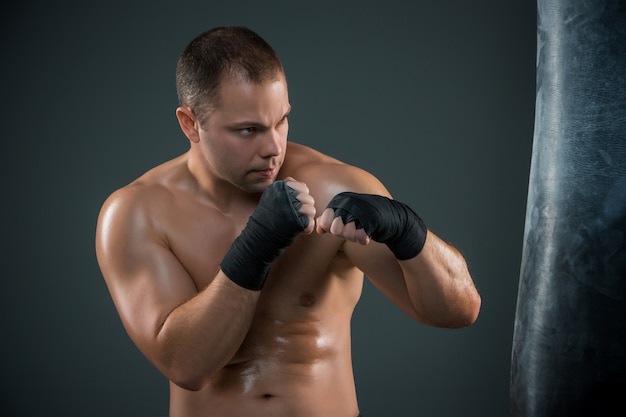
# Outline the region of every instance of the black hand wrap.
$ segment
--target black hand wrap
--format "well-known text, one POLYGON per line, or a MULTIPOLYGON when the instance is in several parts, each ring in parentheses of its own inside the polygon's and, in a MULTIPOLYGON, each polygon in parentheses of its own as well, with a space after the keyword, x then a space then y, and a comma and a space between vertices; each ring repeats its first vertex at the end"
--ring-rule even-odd
POLYGON ((362 228, 375 241, 386 244, 399 260, 404 260, 412 258, 421 252, 426 240, 427 228, 421 218, 408 206, 400 202, 378 195, 344 192, 335 196, 326 207, 334 209, 335 217, 341 216, 344 224, 354 221, 357 229, 362 228))
POLYGON ((308 224, 308 218, 298 212, 302 204, 297 198, 298 192, 286 185, 285 181, 276 181, 265 190, 256 209, 250 217, 246 226, 242 232, 235 240, 223 259, 220 266, 227 277, 240 286, 252 290, 260 290, 265 282, 272 263, 295 239, 298 234, 305 229, 308 224))

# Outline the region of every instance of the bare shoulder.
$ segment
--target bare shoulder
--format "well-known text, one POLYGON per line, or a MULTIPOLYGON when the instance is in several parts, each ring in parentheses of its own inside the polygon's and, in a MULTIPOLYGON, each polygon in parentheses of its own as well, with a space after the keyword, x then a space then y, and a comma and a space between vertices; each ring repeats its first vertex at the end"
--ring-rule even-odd
POLYGON ((149 170, 128 184, 114 191, 105 201, 102 207, 103 212, 117 207, 131 209, 144 209, 156 204, 156 202, 164 203, 170 195, 184 180, 180 178, 185 175, 183 167, 184 163, 184 155, 166 162, 149 170))
POLYGON ((102 251, 112 244, 117 245, 131 237, 141 235, 154 241, 165 240, 165 237, 160 234, 157 220, 160 216, 160 212, 167 211, 169 206, 175 201, 173 180, 180 165, 180 157, 151 169, 135 180, 111 193, 104 202, 99 213, 96 232, 98 254, 102 256, 102 251))
POLYGON ((288 152, 288 162, 285 163, 284 176, 290 176, 307 184, 316 200, 323 205, 327 204, 334 195, 346 191, 375 194, 390 196, 385 186, 371 173, 361 168, 346 163, 309 147, 290 142, 288 152))
POLYGON ((115 191, 107 197, 102 206, 98 217, 97 238, 100 240, 103 236, 108 235, 118 229, 125 229, 128 233, 141 230, 145 232, 153 226, 150 220, 154 217, 152 212, 164 203, 170 200, 168 190, 160 184, 152 183, 134 182, 115 191))

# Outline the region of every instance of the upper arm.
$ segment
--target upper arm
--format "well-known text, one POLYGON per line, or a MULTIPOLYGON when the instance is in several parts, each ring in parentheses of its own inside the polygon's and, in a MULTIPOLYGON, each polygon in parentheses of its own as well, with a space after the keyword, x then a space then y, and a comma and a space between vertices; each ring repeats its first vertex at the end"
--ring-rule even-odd
POLYGON ((160 328, 171 311, 197 293, 195 285, 187 272, 167 246, 166 242, 152 220, 149 205, 142 198, 142 191, 123 189, 113 194, 104 204, 99 215, 96 233, 96 251, 97 259, 106 283, 121 319, 130 337, 147 356, 154 358, 158 351, 157 336, 160 328))

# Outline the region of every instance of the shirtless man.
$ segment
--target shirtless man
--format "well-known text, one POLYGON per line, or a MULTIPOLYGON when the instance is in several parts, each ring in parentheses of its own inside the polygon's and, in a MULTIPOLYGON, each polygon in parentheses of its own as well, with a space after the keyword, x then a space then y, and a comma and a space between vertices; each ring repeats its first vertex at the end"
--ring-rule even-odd
POLYGON ((351 360, 350 319, 362 291, 364 274, 406 314, 420 323, 451 328, 465 327, 476 321, 481 301, 461 254, 426 228, 420 218, 405 205, 392 199, 386 188, 371 174, 301 145, 287 142, 289 102, 284 70, 276 54, 259 36, 244 28, 218 28, 199 36, 186 47, 177 66, 177 83, 180 105, 176 110, 178 121, 191 146, 185 154, 154 168, 110 196, 103 205, 97 225, 96 254, 107 286, 129 336, 148 359, 170 380, 170 417, 301 417, 356 417, 359 413, 351 360))

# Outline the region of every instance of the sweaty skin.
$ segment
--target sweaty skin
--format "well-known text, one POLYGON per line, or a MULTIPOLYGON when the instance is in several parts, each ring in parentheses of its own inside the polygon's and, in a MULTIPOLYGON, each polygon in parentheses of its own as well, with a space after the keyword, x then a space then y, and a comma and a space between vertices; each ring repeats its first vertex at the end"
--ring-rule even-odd
POLYGON ((373 175, 301 145, 286 142, 286 119, 289 109, 284 78, 261 85, 229 83, 223 87, 222 108, 210 117, 209 126, 201 126, 188 109, 178 108, 177 117, 192 146, 188 152, 151 170, 132 183, 111 194, 103 206, 97 227, 96 252, 106 283, 127 332, 136 345, 170 381, 170 417, 232 416, 285 417, 314 416, 356 417, 359 413, 351 360, 350 319, 362 292, 364 274, 407 315, 422 323, 446 327, 464 327, 476 321, 480 300, 461 254, 429 231, 423 251, 413 259, 398 262, 385 245, 372 241, 351 223, 345 225, 325 208, 331 198, 342 190, 390 196, 386 189, 373 175), (303 204, 300 212, 310 218, 308 227, 273 265, 262 291, 253 291, 237 286, 219 269, 220 261, 251 215, 264 188, 276 179, 287 179, 303 204))

